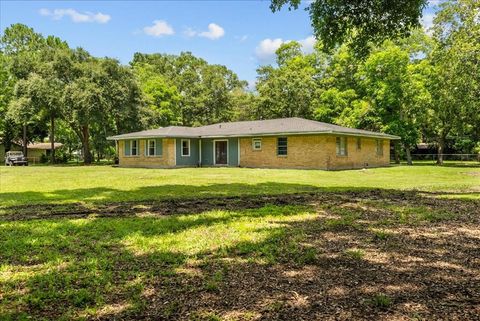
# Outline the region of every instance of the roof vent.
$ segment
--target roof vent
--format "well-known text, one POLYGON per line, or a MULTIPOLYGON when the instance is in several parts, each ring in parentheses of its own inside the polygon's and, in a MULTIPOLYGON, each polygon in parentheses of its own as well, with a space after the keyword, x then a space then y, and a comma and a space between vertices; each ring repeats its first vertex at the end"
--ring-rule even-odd
POLYGON ((220 123, 219 128, 221 128, 221 124, 220 123))

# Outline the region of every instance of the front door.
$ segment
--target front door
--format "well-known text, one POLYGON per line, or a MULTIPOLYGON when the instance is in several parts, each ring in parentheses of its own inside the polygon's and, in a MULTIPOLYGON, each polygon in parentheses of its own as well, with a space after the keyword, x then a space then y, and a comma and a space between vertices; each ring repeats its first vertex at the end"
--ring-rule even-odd
POLYGON ((228 146, 227 141, 215 141, 215 164, 218 165, 227 165, 228 157, 227 159, 228 146))

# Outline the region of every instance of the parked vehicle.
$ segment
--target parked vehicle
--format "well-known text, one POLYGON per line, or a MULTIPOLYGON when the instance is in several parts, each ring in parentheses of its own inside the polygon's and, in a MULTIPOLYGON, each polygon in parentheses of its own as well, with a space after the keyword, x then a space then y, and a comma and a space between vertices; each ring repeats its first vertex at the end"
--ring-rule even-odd
POLYGON ((28 165, 28 161, 26 157, 24 157, 24 155, 22 151, 10 151, 6 153, 5 160, 5 165, 8 166, 21 165, 26 166, 28 165))

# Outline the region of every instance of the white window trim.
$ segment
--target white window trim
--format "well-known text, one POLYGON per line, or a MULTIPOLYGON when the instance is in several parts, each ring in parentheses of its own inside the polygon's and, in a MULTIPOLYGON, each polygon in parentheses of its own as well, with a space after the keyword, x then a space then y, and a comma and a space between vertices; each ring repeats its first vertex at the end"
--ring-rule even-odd
POLYGON ((146 147, 146 156, 149 157, 153 157, 158 156, 160 155, 156 155, 157 143, 155 139, 149 139, 145 142, 147 142, 146 147), (154 144, 153 146, 154 150, 154 154, 152 156, 150 153, 150 143, 152 140, 154 144))
POLYGON ((261 151, 262 149, 262 138, 252 138, 252 150, 257 151, 261 151), (255 143, 256 141, 260 142, 260 147, 258 148, 255 147, 255 143))
POLYGON ((190 157, 191 153, 191 148, 190 139, 181 139, 181 156, 184 157, 190 157), (183 143, 185 140, 188 144, 188 154, 184 154, 183 147, 183 143))
POLYGON ((214 140, 213 141, 213 164, 216 166, 229 166, 229 143, 228 139, 216 139, 214 140), (226 152, 227 150, 227 163, 225 164, 217 164, 216 161, 216 142, 220 142, 218 141, 226 141, 227 143, 226 152))
POLYGON ((135 139, 129 141, 130 145, 130 157, 136 157, 140 156, 139 150, 140 148, 139 144, 139 140, 135 139), (133 154, 132 150, 133 152, 133 144, 134 140, 136 143, 136 152, 137 153, 133 154))

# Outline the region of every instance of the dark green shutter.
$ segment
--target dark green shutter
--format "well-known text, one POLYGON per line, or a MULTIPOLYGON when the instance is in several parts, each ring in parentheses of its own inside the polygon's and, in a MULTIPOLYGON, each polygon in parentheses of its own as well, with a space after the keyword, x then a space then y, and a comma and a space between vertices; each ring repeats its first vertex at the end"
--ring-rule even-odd
POLYGON ((124 150, 125 156, 130 156, 130 142, 129 140, 125 140, 124 143, 124 150))
POLYGON ((161 156, 162 154, 162 141, 164 140, 160 139, 156 139, 156 144, 155 142, 156 148, 156 156, 161 156))

